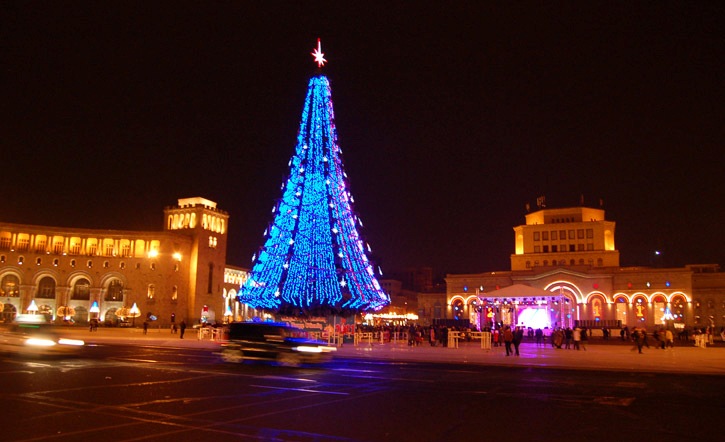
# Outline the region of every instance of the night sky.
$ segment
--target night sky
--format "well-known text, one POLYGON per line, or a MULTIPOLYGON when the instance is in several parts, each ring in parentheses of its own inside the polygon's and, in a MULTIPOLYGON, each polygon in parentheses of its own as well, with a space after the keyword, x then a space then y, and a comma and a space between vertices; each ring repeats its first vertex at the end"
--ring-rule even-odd
POLYGON ((6 1, 0 5, 0 56, 2 97, 0 125, 0 221, 97 229, 162 230, 164 206, 175 205, 178 198, 203 196, 230 214, 228 264, 247 267, 260 246, 292 154, 309 77, 317 71, 311 53, 319 36, 327 62, 322 72, 330 78, 339 140, 358 214, 365 224, 364 235, 386 273, 412 266, 431 266, 437 274, 508 270, 514 247, 513 227, 525 223, 526 202, 536 209, 536 198, 544 194, 549 208, 584 204, 597 207, 602 199, 607 219, 617 222, 616 243, 623 265, 680 266, 691 263, 725 263, 723 145, 725 138, 725 2, 395 2, 309 1, 165 2, 6 1))

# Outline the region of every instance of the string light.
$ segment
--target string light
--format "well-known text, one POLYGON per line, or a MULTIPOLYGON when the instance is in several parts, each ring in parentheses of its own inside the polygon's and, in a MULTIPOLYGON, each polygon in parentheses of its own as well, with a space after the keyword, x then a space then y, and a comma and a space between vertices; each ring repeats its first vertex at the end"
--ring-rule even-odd
POLYGON ((295 152, 289 163, 289 177, 282 189, 282 198, 273 210, 274 219, 264 244, 253 263, 252 273, 238 296, 239 301, 253 307, 272 310, 291 306, 307 309, 322 307, 357 310, 379 310, 390 302, 390 298, 381 287, 356 226, 363 225, 354 212, 337 140, 329 81, 324 75, 316 75, 309 81, 295 152))

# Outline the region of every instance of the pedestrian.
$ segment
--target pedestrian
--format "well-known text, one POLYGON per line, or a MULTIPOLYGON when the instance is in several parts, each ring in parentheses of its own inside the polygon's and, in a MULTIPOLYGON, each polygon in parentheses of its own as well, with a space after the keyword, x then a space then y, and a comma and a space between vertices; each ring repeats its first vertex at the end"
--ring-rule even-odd
POLYGON ((581 330, 580 337, 580 343, 581 349, 585 351, 587 350, 588 334, 588 330, 586 327, 581 330))
POLYGON ((180 339, 183 339, 186 327, 186 325, 185 321, 182 320, 180 323, 179 327, 180 333, 180 339))
POLYGON ((565 349, 570 349, 570 345, 573 338, 573 330, 569 327, 567 327, 564 331, 565 345, 565 349))
POLYGON ((667 329, 665 332, 665 341, 666 343, 665 348, 673 348, 674 346, 674 336, 671 330, 667 329))
POLYGON ((506 351, 506 356, 510 356, 512 352, 512 348, 511 347, 513 340, 514 337, 512 332, 509 326, 506 326, 504 330, 503 337, 505 347, 506 351))
POLYGON ((516 356, 520 356, 519 351, 519 347, 523 339, 523 335, 524 335, 522 327, 516 327, 516 328, 513 334, 513 338, 512 340, 514 347, 516 356))
POLYGON ((143 323, 143 334, 146 335, 148 331, 148 320, 145 320, 143 323))
POLYGON ((642 330, 636 327, 635 327, 631 335, 634 342, 634 346, 632 349, 633 352, 636 348, 639 354, 643 354, 642 349, 646 338, 642 330))
POLYGON ((574 349, 579 350, 580 350, 581 334, 581 330, 578 326, 573 330, 572 334, 572 338, 574 343, 574 349))
POLYGON ((171 332, 172 334, 176 334, 177 332, 177 327, 176 323, 172 323, 171 326, 171 332))
POLYGON ((538 328, 535 333, 537 347, 543 345, 543 330, 540 328, 538 328))

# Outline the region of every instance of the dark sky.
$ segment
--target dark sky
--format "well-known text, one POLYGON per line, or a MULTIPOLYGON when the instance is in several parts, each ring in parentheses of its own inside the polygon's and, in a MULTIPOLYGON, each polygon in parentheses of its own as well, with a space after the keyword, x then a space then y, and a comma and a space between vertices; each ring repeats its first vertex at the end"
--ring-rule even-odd
POLYGON ((7 1, 0 5, 1 106, 0 143, 2 222, 128 230, 161 230, 164 207, 183 197, 204 196, 230 214, 228 263, 246 267, 260 246, 292 154, 309 77, 317 68, 310 54, 319 36, 328 63, 322 71, 330 78, 340 147, 366 237, 385 272, 426 264, 440 274, 508 270, 514 243, 513 227, 524 223, 525 205, 545 194, 548 207, 577 205, 582 194, 587 205, 597 206, 602 198, 608 219, 617 222, 616 238, 622 265, 725 263, 723 148, 725 137, 725 2, 395 2, 315 2, 7 1), (659 262, 653 262, 654 250, 664 252, 659 262))

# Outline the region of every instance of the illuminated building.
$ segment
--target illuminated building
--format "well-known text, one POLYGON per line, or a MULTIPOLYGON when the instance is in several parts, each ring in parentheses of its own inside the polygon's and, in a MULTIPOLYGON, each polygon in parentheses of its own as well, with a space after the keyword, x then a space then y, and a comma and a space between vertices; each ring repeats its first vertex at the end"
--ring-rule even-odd
POLYGON ((216 203, 202 198, 178 199, 178 205, 164 209, 164 231, 131 231, 83 229, 0 223, 0 297, 4 320, 12 319, 16 314, 28 312, 29 306, 37 314, 44 314, 54 322, 71 321, 84 324, 94 317, 107 324, 142 323, 149 316, 156 317, 153 326, 169 327, 172 321, 184 320, 189 324, 240 319, 249 313, 235 301, 236 292, 246 280, 247 270, 226 265, 228 214, 216 207, 216 203))
POLYGON ((666 325, 677 328, 713 326, 718 329, 725 324, 725 275, 717 264, 689 265, 679 268, 619 267, 619 252, 615 247, 615 222, 606 220, 604 210, 585 207, 570 207, 554 209, 544 208, 526 215, 526 224, 514 227, 515 253, 511 255, 511 270, 469 274, 449 274, 446 278, 447 287, 445 318, 464 320, 476 325, 506 324, 539 327, 573 327, 577 325, 596 329, 641 326, 651 328, 666 325))

